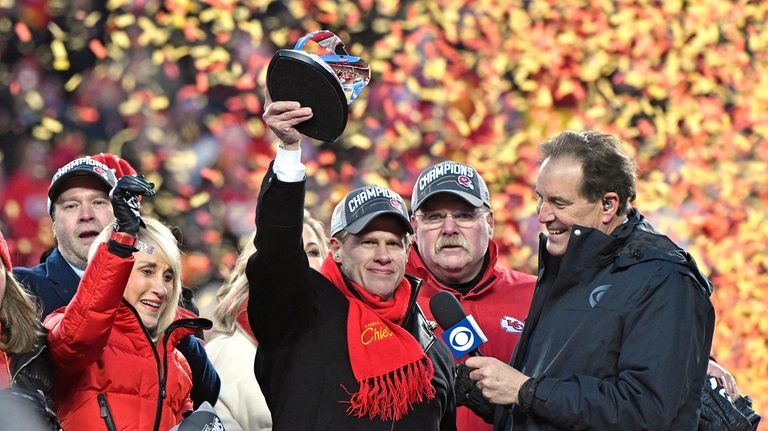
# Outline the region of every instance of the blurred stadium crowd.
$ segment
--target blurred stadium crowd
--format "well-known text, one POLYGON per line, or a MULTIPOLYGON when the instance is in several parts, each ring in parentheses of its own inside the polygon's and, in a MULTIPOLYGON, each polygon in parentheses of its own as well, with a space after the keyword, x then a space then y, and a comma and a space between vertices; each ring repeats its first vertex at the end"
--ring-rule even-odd
POLYGON ((289 48, 303 34, 325 27, 342 37, 351 53, 369 60, 373 81, 352 107, 345 135, 333 143, 310 142, 308 205, 320 219, 328 220, 333 206, 347 191, 364 183, 385 184, 407 197, 420 169, 448 157, 478 166, 492 191, 497 237, 509 266, 535 273, 537 225, 532 187, 538 160, 537 143, 565 129, 596 129, 622 136, 639 162, 639 206, 657 227, 691 251, 717 287, 712 299, 718 313, 713 353, 736 377, 742 392, 753 395, 757 412, 768 412, 768 318, 764 312, 768 299, 768 181, 768 3, 742 0, 663 1, 641 0, 437 0, 433 1, 365 0, 73 0, 0 0, 0 220, 16 266, 33 265, 53 242, 45 197, 53 171, 79 155, 110 152, 124 157, 159 186, 159 194, 143 206, 148 212, 182 228, 185 250, 185 284, 197 288, 218 284, 234 263, 239 239, 251 230, 259 182, 274 151, 261 120, 265 69, 276 48, 289 48))

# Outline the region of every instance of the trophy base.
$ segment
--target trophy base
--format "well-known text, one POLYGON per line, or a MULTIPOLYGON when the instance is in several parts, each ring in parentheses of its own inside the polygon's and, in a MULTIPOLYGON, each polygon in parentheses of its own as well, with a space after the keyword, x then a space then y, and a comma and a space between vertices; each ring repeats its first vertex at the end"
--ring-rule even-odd
POLYGON ((325 68, 309 55, 301 51, 294 50, 280 49, 273 56, 268 67, 266 80, 268 90, 273 101, 297 101, 303 106, 312 107, 313 117, 309 120, 297 125, 296 129, 303 134, 315 139, 328 142, 333 142, 342 134, 346 126, 348 114, 348 106, 346 97, 336 76, 325 68))

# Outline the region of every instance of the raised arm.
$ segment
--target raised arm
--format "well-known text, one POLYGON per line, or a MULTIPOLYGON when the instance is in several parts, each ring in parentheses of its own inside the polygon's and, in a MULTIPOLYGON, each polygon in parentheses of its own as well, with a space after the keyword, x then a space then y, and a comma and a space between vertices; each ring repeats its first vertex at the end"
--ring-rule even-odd
POLYGON ((133 255, 136 238, 141 225, 139 196, 150 196, 154 194, 154 184, 145 181, 142 176, 122 176, 110 195, 116 219, 115 225, 108 242, 99 244, 96 252, 89 262, 74 298, 65 308, 63 312, 54 312, 45 320, 53 364, 63 373, 73 373, 85 367, 100 357, 108 339, 134 263, 133 255))
POLYGON ((249 322, 260 344, 266 347, 275 346, 285 339, 297 337, 307 329, 311 322, 314 302, 308 281, 310 270, 302 245, 303 215, 305 184, 304 167, 300 161, 300 133, 293 127, 311 117, 311 109, 301 108, 297 102, 275 102, 268 105, 263 119, 281 142, 275 160, 271 165, 263 180, 256 210, 256 236, 254 241, 257 252, 249 259, 246 272, 249 282, 249 322))

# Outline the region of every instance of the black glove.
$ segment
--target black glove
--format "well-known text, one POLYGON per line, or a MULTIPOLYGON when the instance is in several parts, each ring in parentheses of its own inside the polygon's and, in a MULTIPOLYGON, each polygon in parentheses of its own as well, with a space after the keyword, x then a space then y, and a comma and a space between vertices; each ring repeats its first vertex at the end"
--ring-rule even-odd
POLYGON ((454 389, 456 397, 456 406, 464 406, 468 408, 487 423, 493 424, 495 406, 485 399, 481 390, 476 387, 476 382, 469 377, 470 369, 463 363, 455 365, 455 378, 454 389))
POLYGON ((113 207, 113 211, 116 219, 115 228, 116 232, 123 232, 135 236, 137 235, 140 227, 144 225, 140 217, 140 207, 139 196, 145 196, 149 197, 155 195, 154 184, 145 180, 143 175, 136 176, 128 175, 123 175, 117 182, 117 183, 110 193, 110 199, 113 207))
POLYGON ((735 402, 731 401, 720 381, 716 377, 708 376, 701 390, 701 410, 698 431, 751 431, 756 430, 761 418, 751 407, 751 399, 747 397, 741 397, 735 402))

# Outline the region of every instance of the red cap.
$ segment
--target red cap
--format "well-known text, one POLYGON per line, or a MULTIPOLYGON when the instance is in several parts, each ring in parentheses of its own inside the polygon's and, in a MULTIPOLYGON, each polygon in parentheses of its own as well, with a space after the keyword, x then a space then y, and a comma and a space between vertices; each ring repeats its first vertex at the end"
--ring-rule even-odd
POLYGON ((116 178, 118 179, 124 175, 137 175, 137 171, 124 159, 110 153, 99 153, 91 156, 91 159, 96 160, 104 164, 114 172, 116 178))
POLYGON ((2 233, 0 231, 0 258, 5 268, 6 272, 12 271, 12 268, 8 246, 2 233))

